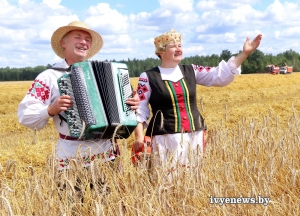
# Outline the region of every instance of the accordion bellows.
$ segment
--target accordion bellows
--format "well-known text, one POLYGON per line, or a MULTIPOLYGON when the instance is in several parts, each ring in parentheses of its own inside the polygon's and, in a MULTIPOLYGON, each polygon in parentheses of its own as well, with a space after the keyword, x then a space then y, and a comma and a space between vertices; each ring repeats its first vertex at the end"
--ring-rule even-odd
POLYGON ((132 97, 132 90, 127 65, 122 63, 103 61, 86 61, 73 64, 71 68, 71 73, 64 75, 58 79, 58 87, 61 95, 70 95, 73 101, 73 107, 69 108, 65 113, 65 117, 67 121, 70 133, 69 136, 82 139, 82 140, 109 139, 113 137, 118 138, 128 138, 137 125, 136 114, 126 103, 127 98, 132 97))

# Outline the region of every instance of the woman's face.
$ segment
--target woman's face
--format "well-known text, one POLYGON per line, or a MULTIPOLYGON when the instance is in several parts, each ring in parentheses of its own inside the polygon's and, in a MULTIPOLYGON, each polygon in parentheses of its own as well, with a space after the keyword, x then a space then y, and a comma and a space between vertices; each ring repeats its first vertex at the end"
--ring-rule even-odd
POLYGON ((170 64, 177 64, 173 66, 175 66, 180 63, 180 62, 182 59, 182 49, 180 41, 175 43, 171 43, 166 46, 166 48, 165 52, 161 53, 162 61, 163 63, 170 64))

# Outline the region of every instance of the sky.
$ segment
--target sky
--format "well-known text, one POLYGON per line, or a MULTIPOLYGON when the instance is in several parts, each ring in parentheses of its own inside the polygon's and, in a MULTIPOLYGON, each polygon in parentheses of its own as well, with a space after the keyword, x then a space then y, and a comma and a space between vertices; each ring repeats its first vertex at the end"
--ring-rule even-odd
POLYGON ((209 55, 215 54, 220 55, 223 50, 228 50, 232 53, 237 53, 243 49, 243 45, 247 37, 254 38, 258 33, 263 33, 263 39, 258 49, 264 53, 275 55, 291 49, 300 53, 300 0, 241 0, 237 1, 217 0, 101 0, 0 0, 0 44, 1 48, 0 57, 0 67, 33 67, 41 65, 53 64, 62 60, 52 51, 50 40, 53 33, 57 28, 67 25, 71 22, 77 20, 83 21, 92 29, 98 32, 104 40, 103 48, 91 59, 98 60, 118 60, 157 58, 154 52, 155 48, 153 42, 154 38, 172 29, 172 28, 182 34, 183 57, 209 55))

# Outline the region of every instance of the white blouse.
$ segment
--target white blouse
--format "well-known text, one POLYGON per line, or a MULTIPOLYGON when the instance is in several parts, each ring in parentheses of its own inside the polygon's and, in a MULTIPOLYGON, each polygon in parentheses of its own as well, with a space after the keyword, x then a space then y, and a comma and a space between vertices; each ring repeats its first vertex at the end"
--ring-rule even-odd
MULTIPOLYGON (((157 135, 152 138, 153 152, 159 155, 157 163, 167 162, 168 154, 172 155, 172 163, 175 163, 179 162, 184 165, 189 165, 189 161, 186 156, 190 147, 194 150, 199 149, 203 153, 204 143, 204 131, 197 131, 190 133, 177 133, 173 134, 157 135)), ((197 84, 205 86, 217 86, 221 87, 229 84, 233 81, 236 74, 241 74, 241 68, 236 66, 233 61, 235 57, 233 57, 226 63, 225 61, 221 61, 217 67, 210 68, 196 65, 192 65, 194 69, 196 81, 197 84)), ((143 124, 145 130, 148 126, 148 122, 150 115, 150 111, 148 104, 152 91, 148 81, 148 76, 144 71, 140 76, 138 84, 138 92, 140 99, 140 104, 137 113, 137 120, 143 124)), ((176 82, 184 77, 178 65, 173 68, 159 68, 161 74, 162 80, 168 80, 174 82, 176 82)), ((154 96, 159 98, 159 95, 154 96)))

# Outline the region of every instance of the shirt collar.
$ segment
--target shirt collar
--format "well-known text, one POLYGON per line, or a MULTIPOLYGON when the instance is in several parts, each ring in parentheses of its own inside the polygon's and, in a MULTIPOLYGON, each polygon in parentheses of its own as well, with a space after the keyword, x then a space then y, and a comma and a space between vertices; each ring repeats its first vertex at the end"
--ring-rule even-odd
POLYGON ((178 65, 176 67, 172 68, 163 68, 159 66, 157 67, 159 68, 162 79, 162 80, 166 80, 174 82, 176 82, 183 78, 183 75, 178 65))
POLYGON ((52 68, 68 68, 69 66, 67 63, 65 59, 62 60, 64 61, 57 63, 55 63, 52 68))

